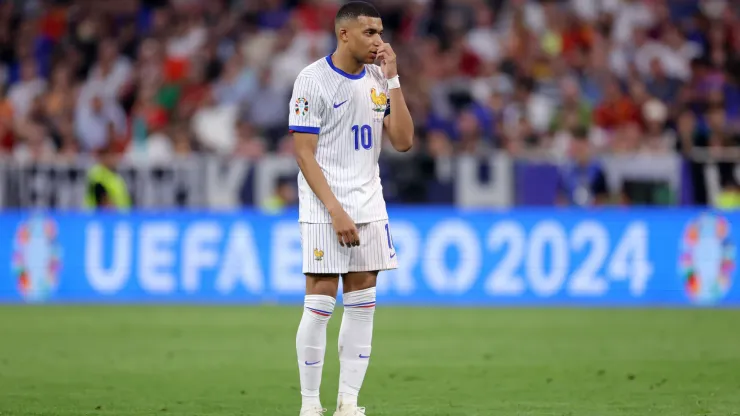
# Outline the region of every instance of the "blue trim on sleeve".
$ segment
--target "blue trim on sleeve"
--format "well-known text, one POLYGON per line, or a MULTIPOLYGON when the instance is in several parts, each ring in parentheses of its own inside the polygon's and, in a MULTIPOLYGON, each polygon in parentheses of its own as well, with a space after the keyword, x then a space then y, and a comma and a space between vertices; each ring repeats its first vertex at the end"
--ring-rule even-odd
POLYGON ((364 66, 362 72, 356 75, 347 73, 342 70, 338 68, 334 65, 330 54, 326 58, 327 61, 332 70, 333 70, 337 73, 349 79, 356 80, 362 79, 365 75, 366 74, 366 70, 364 66))
POLYGON ((388 99, 386 109, 384 114, 384 118, 390 115, 391 110, 390 107, 390 99, 388 99))
POLYGON ((319 127, 299 126, 289 126, 289 131, 292 132, 304 133, 315 134, 319 134, 320 130, 320 128, 319 127))

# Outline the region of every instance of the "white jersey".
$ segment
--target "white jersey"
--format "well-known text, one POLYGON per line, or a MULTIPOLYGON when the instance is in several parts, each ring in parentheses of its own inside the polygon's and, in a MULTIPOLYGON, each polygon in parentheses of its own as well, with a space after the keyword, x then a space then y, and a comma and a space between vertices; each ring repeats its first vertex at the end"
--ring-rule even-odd
MULTIPOLYGON (((359 75, 348 74, 334 66, 331 57, 327 56, 304 68, 296 79, 290 104, 289 131, 318 134, 318 144, 315 157, 324 174, 331 189, 342 206, 355 223, 359 224, 388 219, 379 173, 378 159, 381 151, 384 117, 390 113, 390 102, 388 98, 387 81, 378 65, 367 65, 359 75)), ((299 221, 310 223, 332 223, 331 219, 324 205, 313 192, 301 171, 298 176, 299 210, 299 221)))

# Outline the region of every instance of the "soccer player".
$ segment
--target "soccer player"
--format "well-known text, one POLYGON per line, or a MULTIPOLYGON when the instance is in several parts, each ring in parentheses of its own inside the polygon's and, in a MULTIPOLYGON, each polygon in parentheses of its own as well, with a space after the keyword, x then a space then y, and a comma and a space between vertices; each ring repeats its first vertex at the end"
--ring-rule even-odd
POLYGON ((370 361, 377 278, 379 271, 397 268, 397 260, 392 241, 378 167, 384 128, 395 150, 405 152, 412 147, 414 126, 400 88, 395 54, 391 46, 382 40, 383 27, 380 15, 374 7, 364 2, 351 2, 341 7, 334 18, 338 46, 334 52, 304 68, 296 79, 290 104, 289 130, 294 134, 296 159, 298 163, 299 213, 306 290, 303 315, 297 332, 296 343, 302 398, 301 416, 320 416, 324 414, 319 396, 326 345, 326 327, 335 307, 339 278, 343 279, 343 297, 344 309, 339 336, 340 383, 335 416, 364 415, 365 409, 357 406, 357 399, 370 361))

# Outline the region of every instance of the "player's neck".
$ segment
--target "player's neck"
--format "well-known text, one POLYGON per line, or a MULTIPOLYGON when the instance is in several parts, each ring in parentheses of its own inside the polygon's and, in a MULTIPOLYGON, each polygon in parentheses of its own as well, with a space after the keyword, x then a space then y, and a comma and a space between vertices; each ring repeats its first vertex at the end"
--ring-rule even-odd
POLYGON ((360 74, 364 68, 364 64, 356 61, 351 55, 352 54, 344 53, 338 49, 330 56, 335 67, 349 74, 356 75, 360 74))

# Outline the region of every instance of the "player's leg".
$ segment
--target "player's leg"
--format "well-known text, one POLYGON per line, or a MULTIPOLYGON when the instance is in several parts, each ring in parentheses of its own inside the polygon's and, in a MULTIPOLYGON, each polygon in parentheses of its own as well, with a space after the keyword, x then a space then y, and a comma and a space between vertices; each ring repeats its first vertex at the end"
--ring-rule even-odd
POLYGON ((300 377, 302 403, 301 416, 312 416, 321 415, 320 389, 326 346, 326 329, 335 306, 339 275, 348 270, 349 256, 345 249, 339 245, 336 239, 331 224, 301 224, 301 236, 303 256, 303 271, 306 276, 306 292, 302 317, 296 334, 296 347, 300 377))
MULTIPOLYGON (((373 321, 375 309, 377 271, 370 271, 366 272, 352 272, 343 276, 343 302, 344 308, 338 341, 340 368, 339 390, 337 401, 337 409, 346 411, 351 415, 351 410, 357 406, 358 398, 369 364, 372 347, 373 321)), ((363 241, 361 236, 359 241, 363 241)))
POLYGON ((397 268, 397 259, 392 245, 388 223, 384 221, 360 225, 358 229, 360 236, 360 246, 353 249, 350 258, 350 272, 343 276, 343 297, 344 311, 341 324, 339 338, 340 380, 336 415, 358 415, 357 401, 369 364, 372 347, 373 326, 376 302, 376 285, 379 271, 397 268))
POLYGON ((333 313, 338 283, 338 275, 316 275, 306 274, 306 294, 304 300, 304 309, 296 336, 296 346, 299 369, 302 401, 302 411, 309 412, 322 408, 320 398, 320 388, 327 340, 326 335, 328 323, 333 313))

